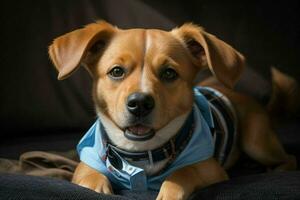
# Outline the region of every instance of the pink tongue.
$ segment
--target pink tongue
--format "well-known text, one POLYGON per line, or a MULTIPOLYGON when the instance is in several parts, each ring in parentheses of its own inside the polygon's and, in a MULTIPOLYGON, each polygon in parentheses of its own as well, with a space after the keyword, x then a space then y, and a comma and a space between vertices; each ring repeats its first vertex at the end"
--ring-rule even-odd
POLYGON ((151 129, 145 126, 137 125, 138 126, 129 127, 128 130, 133 133, 137 135, 142 135, 148 133, 151 129))

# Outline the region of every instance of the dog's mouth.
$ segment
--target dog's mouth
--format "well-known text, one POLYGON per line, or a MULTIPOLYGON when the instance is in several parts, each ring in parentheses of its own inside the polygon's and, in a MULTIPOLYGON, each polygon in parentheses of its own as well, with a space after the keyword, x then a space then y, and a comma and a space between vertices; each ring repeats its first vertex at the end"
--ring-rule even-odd
POLYGON ((138 125, 131 126, 126 128, 124 132, 124 135, 127 139, 135 141, 145 141, 151 139, 155 134, 154 128, 153 130, 152 128, 142 125, 138 124, 138 125))

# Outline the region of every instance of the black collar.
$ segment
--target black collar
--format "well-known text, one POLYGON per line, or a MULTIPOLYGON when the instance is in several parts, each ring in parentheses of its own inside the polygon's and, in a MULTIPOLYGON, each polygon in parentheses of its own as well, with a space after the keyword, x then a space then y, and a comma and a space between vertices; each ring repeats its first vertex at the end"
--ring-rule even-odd
POLYGON ((107 150, 107 156, 111 158, 116 158, 114 160, 118 160, 115 154, 115 152, 124 159, 128 161, 148 161, 153 164, 153 163, 161 161, 168 158, 174 158, 184 149, 191 137, 194 130, 194 111, 191 111, 183 126, 181 128, 178 134, 177 134, 162 146, 156 149, 147 151, 137 152, 130 152, 119 148, 110 143, 106 131, 101 122, 100 124, 100 129, 103 137, 103 141, 106 146, 107 150))

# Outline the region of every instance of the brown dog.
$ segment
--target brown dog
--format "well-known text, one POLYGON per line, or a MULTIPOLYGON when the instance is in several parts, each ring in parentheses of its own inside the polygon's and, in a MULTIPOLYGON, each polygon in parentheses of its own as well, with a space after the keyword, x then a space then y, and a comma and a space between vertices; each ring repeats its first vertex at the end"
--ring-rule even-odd
MULTIPOLYGON (((234 164, 240 151, 247 153, 250 157, 275 170, 292 170, 296 168, 296 162, 294 157, 286 153, 277 138, 270 125, 270 121, 265 110, 257 103, 249 97, 235 92, 231 89, 239 78, 244 65, 244 59, 242 55, 227 44, 193 24, 186 24, 169 32, 152 29, 137 29, 121 30, 105 22, 101 21, 69 33, 55 39, 49 50, 50 56, 59 73, 58 79, 65 79, 81 65, 85 67, 93 78, 93 96, 98 116, 106 130, 111 143, 124 151, 137 152, 153 150, 162 146, 178 133, 192 109, 194 100, 193 89, 197 73, 208 66, 216 78, 207 79, 200 85, 215 88, 227 97, 233 105, 237 113, 239 130, 237 142, 223 167, 212 157, 204 160, 178 169, 169 175, 162 184, 157 199, 186 199, 194 190, 228 179, 225 170, 234 164), (144 138, 150 134, 150 139, 144 138)), ((106 193, 112 193, 111 184, 107 177, 81 161, 75 172, 73 182, 96 191, 106 193)), ((170 157, 158 163, 141 166, 149 177, 161 172, 172 158, 170 157)))

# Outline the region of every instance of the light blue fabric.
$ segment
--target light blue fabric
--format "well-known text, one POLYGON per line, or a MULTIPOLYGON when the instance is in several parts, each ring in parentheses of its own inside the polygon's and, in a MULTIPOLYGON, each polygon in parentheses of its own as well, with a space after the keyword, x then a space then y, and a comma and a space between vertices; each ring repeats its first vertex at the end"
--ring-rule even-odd
POLYGON ((97 120, 80 141, 77 148, 81 161, 98 171, 107 176, 116 190, 122 189, 143 190, 159 190, 162 183, 171 173, 178 169, 207 159, 213 156, 214 150, 214 145, 210 130, 213 126, 212 114, 206 98, 195 87, 194 91, 195 103, 193 107, 194 111, 195 126, 193 135, 185 148, 169 166, 161 173, 155 176, 147 177, 143 169, 134 166, 130 164, 124 159, 120 158, 124 167, 120 170, 116 169, 110 162, 106 155, 106 146, 103 144, 102 135, 100 131, 100 119, 97 120))

